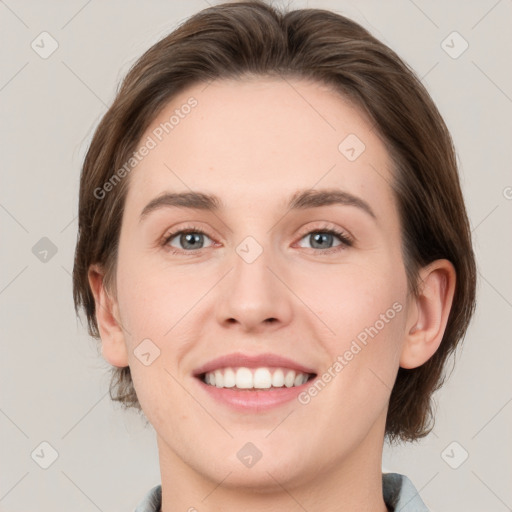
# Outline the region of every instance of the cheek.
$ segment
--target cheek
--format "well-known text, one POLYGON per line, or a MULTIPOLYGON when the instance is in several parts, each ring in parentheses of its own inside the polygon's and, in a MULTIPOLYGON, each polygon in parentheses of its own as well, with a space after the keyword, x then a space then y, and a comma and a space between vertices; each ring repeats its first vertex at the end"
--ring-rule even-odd
POLYGON ((326 338, 328 353, 334 358, 348 350, 357 351, 354 341, 363 348, 357 358, 364 361, 368 356, 374 358, 383 357, 388 358, 395 352, 403 337, 403 331, 405 324, 405 302, 407 295, 405 270, 397 265, 366 266, 347 265, 331 273, 322 280, 325 284, 322 292, 316 291, 310 300, 318 306, 315 310, 333 333, 326 338))
POLYGON ((174 383, 170 373, 179 379, 183 377, 180 373, 179 363, 190 346, 190 341, 197 338, 196 324, 195 320, 200 308, 198 302, 211 285, 200 277, 184 273, 179 270, 149 263, 142 258, 134 258, 126 257, 119 268, 118 277, 119 302, 121 317, 127 332, 126 341, 129 353, 129 362, 133 378, 141 404, 157 403, 154 382, 162 382, 161 390, 174 383), (150 353, 144 362, 143 354, 150 353), (148 359, 152 362, 145 366, 148 359))
POLYGON ((157 340, 163 338, 165 334, 176 322, 179 318, 179 314, 187 302, 187 287, 182 286, 178 278, 169 279, 170 274, 168 270, 158 268, 136 252, 127 250, 123 253, 120 249, 120 264, 118 270, 118 291, 120 311, 126 328, 129 332, 133 342, 136 343, 145 337, 157 340))
POLYGON ((164 294, 161 287, 151 286, 149 282, 135 282, 132 275, 126 282, 126 289, 121 291, 119 298, 121 315, 124 320, 124 324, 132 340, 132 343, 138 343, 141 339, 146 338, 157 339, 162 338, 165 333, 171 326, 173 305, 169 300, 169 296, 164 294))

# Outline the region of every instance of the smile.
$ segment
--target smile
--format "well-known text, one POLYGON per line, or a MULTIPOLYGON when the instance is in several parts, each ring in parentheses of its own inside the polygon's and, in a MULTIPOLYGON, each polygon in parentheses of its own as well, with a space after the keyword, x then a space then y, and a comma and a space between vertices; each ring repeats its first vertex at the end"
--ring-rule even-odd
POLYGON ((200 378, 205 384, 219 388, 233 388, 243 390, 265 389, 267 390, 284 387, 288 388, 301 386, 315 376, 314 375, 286 368, 270 368, 266 367, 254 368, 238 367, 240 368, 225 368, 219 369, 205 373, 200 378))
POLYGON ((312 368, 281 355, 269 353, 263 354, 254 354, 232 353, 212 360, 197 368, 193 373, 195 382, 199 384, 202 393, 206 393, 209 399, 222 406, 238 412, 249 413, 257 413, 293 402, 297 397, 317 376, 317 372, 312 368))

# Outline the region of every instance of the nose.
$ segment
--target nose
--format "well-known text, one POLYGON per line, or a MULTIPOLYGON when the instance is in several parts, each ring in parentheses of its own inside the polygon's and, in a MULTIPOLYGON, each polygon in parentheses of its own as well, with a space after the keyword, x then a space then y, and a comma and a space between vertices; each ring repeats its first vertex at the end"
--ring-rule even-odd
POLYGON ((218 291, 217 314, 217 321, 225 327, 233 328, 237 327, 243 331, 254 333, 279 329, 291 321, 293 309, 292 305, 293 294, 287 286, 287 276, 281 265, 279 265, 269 257, 268 251, 265 250, 252 262, 234 253, 232 261, 233 267, 227 276, 222 281, 218 291))

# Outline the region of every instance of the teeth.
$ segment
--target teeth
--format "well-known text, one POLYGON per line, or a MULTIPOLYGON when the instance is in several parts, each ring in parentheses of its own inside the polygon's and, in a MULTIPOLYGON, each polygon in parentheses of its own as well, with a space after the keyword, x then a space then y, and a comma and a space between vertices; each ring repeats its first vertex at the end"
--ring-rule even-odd
POLYGON ((294 386, 298 386, 302 385, 303 382, 302 377, 302 373, 301 375, 300 373, 296 375, 293 384, 294 386))
POLYGON ((224 375, 224 387, 229 388, 234 387, 236 383, 236 376, 234 371, 230 368, 229 368, 225 370, 224 375))
POLYGON ((235 375, 235 387, 243 389, 248 389, 253 387, 253 379, 252 372, 247 368, 239 368, 235 375))
POLYGON ((284 374, 283 370, 279 369, 276 369, 272 377, 272 386, 275 387, 282 387, 284 384, 284 374))
POLYGON ((272 376, 269 370, 265 368, 259 368, 254 372, 253 379, 253 387, 260 389, 270 388, 272 385, 272 376))
POLYGON ((217 387, 224 387, 223 382, 224 381, 223 374, 220 370, 216 370, 214 373, 214 385, 217 387))
POLYGON ((256 389, 264 389, 277 388, 285 386, 289 388, 302 385, 308 380, 309 376, 308 374, 284 368, 279 368, 271 370, 265 367, 250 369, 245 367, 241 367, 236 369, 232 368, 217 369, 216 371, 206 373, 204 379, 207 384, 221 388, 256 389))
POLYGON ((294 384, 295 376, 295 372, 291 370, 286 373, 284 382, 286 387, 292 387, 294 384))

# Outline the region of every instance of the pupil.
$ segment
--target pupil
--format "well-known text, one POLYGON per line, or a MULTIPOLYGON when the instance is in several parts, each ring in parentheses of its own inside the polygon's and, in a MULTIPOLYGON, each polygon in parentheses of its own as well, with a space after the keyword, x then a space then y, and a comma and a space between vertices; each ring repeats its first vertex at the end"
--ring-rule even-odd
POLYGON ((184 235, 185 242, 183 245, 185 246, 189 244, 193 247, 197 246, 199 244, 194 244, 194 238, 196 242, 200 241, 201 234, 188 233, 184 235))
POLYGON ((313 234, 314 243, 320 242, 320 244, 323 240, 325 243, 326 237, 332 237, 332 235, 325 233, 318 233, 314 235, 313 234))

